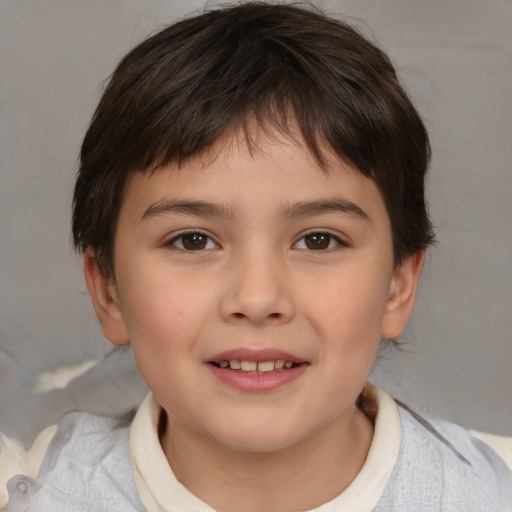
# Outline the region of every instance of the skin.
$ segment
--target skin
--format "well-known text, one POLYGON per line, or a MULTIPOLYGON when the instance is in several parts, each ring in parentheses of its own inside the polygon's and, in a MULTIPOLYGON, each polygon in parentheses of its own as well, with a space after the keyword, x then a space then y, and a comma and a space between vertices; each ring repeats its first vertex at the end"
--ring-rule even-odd
POLYGON ((412 309, 424 253, 413 254, 397 267, 394 263, 390 221, 377 185, 326 150, 330 162, 326 173, 300 146, 278 137, 260 139, 257 150, 251 151, 235 136, 206 156, 188 161, 179 169, 171 166, 154 173, 135 173, 126 186, 115 239, 115 279, 104 278, 92 250, 85 254, 85 276, 105 337, 117 345, 131 341, 138 369, 167 415, 167 426, 161 437, 161 445, 176 476, 192 492, 218 511, 252 510, 280 511, 312 509, 332 499, 348 486, 364 464, 373 434, 373 424, 354 406, 375 361, 381 338, 395 338, 402 332, 412 309), (299 377, 269 392, 241 391, 216 378, 208 363, 217 353, 238 348, 253 350, 264 348, 282 350, 306 362, 306 368, 299 377), (191 238, 182 234, 191 230, 205 235, 203 248, 187 251, 191 238), (210 206, 198 208, 198 201, 210 206))

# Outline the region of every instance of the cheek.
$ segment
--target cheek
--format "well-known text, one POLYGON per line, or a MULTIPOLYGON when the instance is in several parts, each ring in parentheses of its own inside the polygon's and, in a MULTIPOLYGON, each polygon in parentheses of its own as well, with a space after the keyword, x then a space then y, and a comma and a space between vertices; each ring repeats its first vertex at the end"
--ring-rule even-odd
POLYGON ((180 330, 194 319, 202 316, 206 308, 211 308, 211 296, 213 291, 206 281, 189 272, 185 272, 170 265, 158 254, 146 261, 142 257, 139 265, 137 259, 125 268, 122 274, 124 279, 119 284, 122 305, 128 324, 128 328, 134 333, 141 325, 146 329, 152 325, 156 327, 162 325, 172 329, 180 330))
POLYGON ((166 279, 161 277, 165 274, 153 272, 140 272, 135 276, 131 275, 123 282, 119 283, 119 287, 122 310, 126 326, 135 355, 139 357, 141 365, 158 365, 167 356, 176 357, 184 350, 189 350, 197 336, 198 329, 204 321, 205 309, 202 305, 201 295, 192 287, 176 279, 166 279))
MULTIPOLYGON (((160 402, 166 404, 170 411, 184 406, 180 393, 169 394, 169 389, 178 389, 192 372, 192 361, 197 361, 197 341, 200 337, 204 323, 204 315, 192 293, 185 293, 176 286, 166 286, 161 283, 154 286, 149 294, 132 294, 125 303, 127 326, 134 356, 140 374, 160 402)), ((141 286, 132 287, 142 292, 141 286)))
POLYGON ((363 271, 358 273, 347 273, 322 284, 320 293, 310 293, 307 299, 311 323, 326 346, 327 355, 344 360, 355 358, 359 356, 363 358, 375 353, 378 349, 388 287, 387 281, 378 275, 372 275, 363 271))

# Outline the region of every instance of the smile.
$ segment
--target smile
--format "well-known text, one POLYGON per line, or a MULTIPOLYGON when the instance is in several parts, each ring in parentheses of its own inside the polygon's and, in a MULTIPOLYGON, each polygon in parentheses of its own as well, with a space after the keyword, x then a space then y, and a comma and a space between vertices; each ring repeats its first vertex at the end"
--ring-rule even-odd
POLYGON ((213 365, 219 368, 227 369, 240 372, 255 373, 265 373, 290 369, 298 365, 292 361, 286 361, 282 359, 263 361, 258 362, 244 359, 232 359, 230 360, 222 360, 218 363, 212 362, 213 365))
POLYGON ((273 349, 252 350, 248 349, 234 349, 218 354, 206 363, 213 376, 225 385, 243 392, 256 393, 269 392, 286 385, 298 379, 307 372, 311 363, 289 353, 273 349))

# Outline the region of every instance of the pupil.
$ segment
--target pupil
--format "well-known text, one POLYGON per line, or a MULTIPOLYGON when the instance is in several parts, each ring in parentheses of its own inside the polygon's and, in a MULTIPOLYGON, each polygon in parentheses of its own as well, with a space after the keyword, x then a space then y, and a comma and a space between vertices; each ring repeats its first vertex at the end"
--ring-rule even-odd
POLYGON ((184 248, 191 250, 198 250, 203 249, 206 245, 207 237, 201 234, 195 233, 192 234, 184 235, 182 241, 184 248))
POLYGON ((319 234, 314 234, 306 236, 306 245, 309 249, 316 250, 323 249, 327 249, 329 245, 330 241, 330 236, 326 234, 318 233, 319 234))

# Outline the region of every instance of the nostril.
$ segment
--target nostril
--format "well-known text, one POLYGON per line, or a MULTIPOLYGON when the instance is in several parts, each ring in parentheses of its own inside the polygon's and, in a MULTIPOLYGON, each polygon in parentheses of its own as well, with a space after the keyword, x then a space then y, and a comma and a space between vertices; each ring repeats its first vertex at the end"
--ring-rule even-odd
POLYGON ((233 316, 236 318, 244 318, 245 316, 244 314, 239 312, 235 312, 234 314, 233 312, 233 316))
POLYGON ((271 313, 270 315, 269 313, 269 318, 272 318, 277 319, 281 317, 281 314, 279 313, 271 313))

